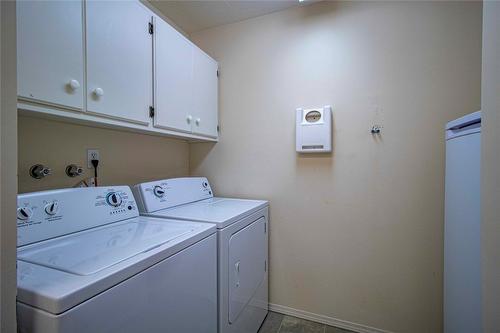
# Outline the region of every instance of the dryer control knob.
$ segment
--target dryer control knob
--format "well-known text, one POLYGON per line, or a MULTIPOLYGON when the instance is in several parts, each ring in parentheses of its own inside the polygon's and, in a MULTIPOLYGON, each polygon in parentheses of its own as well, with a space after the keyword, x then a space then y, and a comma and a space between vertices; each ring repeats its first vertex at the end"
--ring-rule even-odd
POLYGON ((59 208, 58 203, 57 201, 53 201, 53 202, 46 205, 45 208, 45 212, 49 215, 53 215, 57 214, 59 208))
POLYGON ((122 202, 122 198, 121 197, 118 193, 114 192, 111 192, 107 194, 106 199, 107 203, 111 206, 116 207, 120 206, 122 202))
POLYGON ((156 197, 161 198, 165 196, 165 191, 162 186, 161 186, 158 185, 153 188, 153 192, 156 197))
POLYGON ((27 207, 17 208, 17 218, 20 220, 28 220, 33 214, 32 210, 29 208, 27 207))

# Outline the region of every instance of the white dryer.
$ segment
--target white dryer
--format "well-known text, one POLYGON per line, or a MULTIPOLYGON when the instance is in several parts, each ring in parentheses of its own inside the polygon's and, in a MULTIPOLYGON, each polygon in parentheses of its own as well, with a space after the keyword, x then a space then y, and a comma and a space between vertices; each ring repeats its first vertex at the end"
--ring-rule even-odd
POLYGON ((268 313, 268 202, 261 200, 249 200, 214 197, 208 179, 192 177, 162 180, 139 184, 133 188, 141 215, 192 221, 208 222, 217 226, 218 250, 218 324, 220 333, 256 333, 268 313))
POLYGON ((82 333, 87 332, 170 332, 174 333, 217 332, 217 314, 216 227, 205 223, 140 217, 135 200, 129 187, 125 186, 110 187, 67 189, 23 194, 18 196, 17 224, 18 228, 18 286, 17 303, 18 327, 20 332, 82 333))

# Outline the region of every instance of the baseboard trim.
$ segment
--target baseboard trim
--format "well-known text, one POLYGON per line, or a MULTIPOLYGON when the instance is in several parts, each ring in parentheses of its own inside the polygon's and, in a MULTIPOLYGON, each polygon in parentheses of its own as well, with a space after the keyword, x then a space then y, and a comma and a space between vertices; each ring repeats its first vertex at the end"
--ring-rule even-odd
POLYGON ((349 330, 360 333, 393 333, 393 332, 364 325, 343 320, 323 315, 313 313, 302 310, 296 309, 281 305, 269 303, 269 310, 283 314, 297 317, 302 319, 309 320, 316 322, 349 330))

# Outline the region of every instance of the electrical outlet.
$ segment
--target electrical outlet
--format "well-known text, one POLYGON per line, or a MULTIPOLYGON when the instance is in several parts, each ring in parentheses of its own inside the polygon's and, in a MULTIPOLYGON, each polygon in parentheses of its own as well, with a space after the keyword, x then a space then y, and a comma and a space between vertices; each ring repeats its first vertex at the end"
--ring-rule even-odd
POLYGON ((91 162, 93 160, 99 160, 100 162, 100 157, 99 150, 97 149, 87 149, 87 167, 92 170, 93 166, 91 162))

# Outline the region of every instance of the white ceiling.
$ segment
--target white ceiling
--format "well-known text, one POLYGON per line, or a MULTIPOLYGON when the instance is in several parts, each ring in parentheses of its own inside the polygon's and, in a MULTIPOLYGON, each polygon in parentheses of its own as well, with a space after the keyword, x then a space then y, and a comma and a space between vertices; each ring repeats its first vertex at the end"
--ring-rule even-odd
POLYGON ((186 33, 190 33, 217 26, 232 23, 278 11, 291 7, 299 5, 299 1, 295 0, 267 1, 268 0, 254 1, 240 1, 236 0, 228 1, 214 1, 210 0, 200 1, 191 1, 187 0, 181 1, 157 0, 149 0, 150 3, 186 33))

